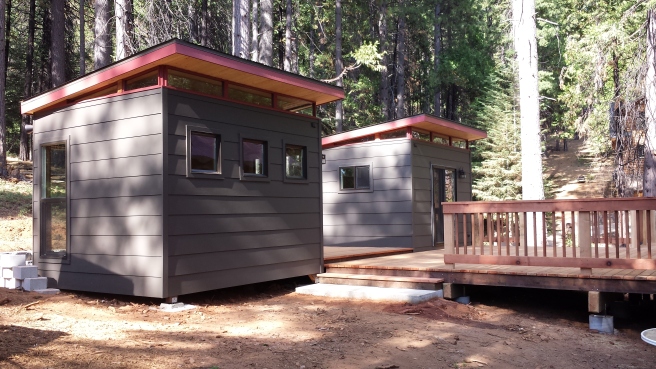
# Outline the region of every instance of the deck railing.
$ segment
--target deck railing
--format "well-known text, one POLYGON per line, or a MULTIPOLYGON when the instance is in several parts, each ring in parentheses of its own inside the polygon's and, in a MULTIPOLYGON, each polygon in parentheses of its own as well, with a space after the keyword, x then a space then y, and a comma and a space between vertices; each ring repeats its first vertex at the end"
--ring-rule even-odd
POLYGON ((601 198, 593 199, 523 201, 481 202, 457 202, 443 203, 444 215, 445 263, 453 267, 455 263, 554 267, 581 267, 581 274, 590 274, 592 268, 656 269, 656 198, 601 198))

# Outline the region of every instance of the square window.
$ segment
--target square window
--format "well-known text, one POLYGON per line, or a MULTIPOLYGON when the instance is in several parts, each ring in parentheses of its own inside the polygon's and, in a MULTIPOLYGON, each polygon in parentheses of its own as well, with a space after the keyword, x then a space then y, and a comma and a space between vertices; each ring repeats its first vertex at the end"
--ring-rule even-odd
POLYGON ((371 188, 370 175, 370 165, 364 166, 339 167, 340 181, 340 190, 358 190, 369 189, 371 188))
POLYGON ((380 134, 381 139, 388 139, 403 138, 407 137, 407 131, 404 127, 404 129, 400 129, 392 131, 384 132, 380 134))
POLYGON ((136 78, 127 79, 125 83, 125 91, 128 91, 146 87, 159 85, 158 84, 159 71, 155 70, 155 71, 150 72, 140 76, 134 77, 136 78))
POLYGON ((290 145, 285 145, 285 177, 293 179, 306 179, 306 147, 290 145))
POLYGON ((248 175, 267 176, 267 165, 266 161, 267 157, 267 145, 266 141, 260 141, 256 140, 244 139, 242 142, 242 166, 244 175, 248 175))
POLYGON ((431 142, 430 135, 431 137, 430 132, 421 130, 413 129, 412 132, 412 138, 418 140, 428 141, 431 142))
POLYGON ((218 136, 210 133, 190 131, 190 164, 191 172, 204 173, 220 173, 219 158, 219 147, 220 141, 218 136))

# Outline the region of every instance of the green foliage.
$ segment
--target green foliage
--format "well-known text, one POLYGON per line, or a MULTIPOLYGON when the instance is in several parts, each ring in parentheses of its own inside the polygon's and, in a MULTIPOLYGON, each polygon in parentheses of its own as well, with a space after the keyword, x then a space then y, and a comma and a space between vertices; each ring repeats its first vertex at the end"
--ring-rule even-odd
POLYGON ((521 148, 519 116, 513 97, 516 92, 513 84, 498 77, 492 79, 498 87, 487 91, 486 95, 478 105, 478 116, 480 124, 487 130, 488 138, 477 142, 474 156, 481 160, 473 164, 473 170, 474 175, 473 194, 476 200, 488 201, 515 200, 521 199, 521 148))

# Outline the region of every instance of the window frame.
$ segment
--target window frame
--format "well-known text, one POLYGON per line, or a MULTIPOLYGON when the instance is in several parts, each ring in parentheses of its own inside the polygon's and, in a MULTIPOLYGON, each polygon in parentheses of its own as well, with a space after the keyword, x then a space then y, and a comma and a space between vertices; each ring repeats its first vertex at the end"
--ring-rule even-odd
POLYGON ((186 125, 186 177, 191 178, 200 178, 223 179, 224 177, 222 173, 223 165, 222 156, 222 141, 220 132, 218 130, 206 127, 186 125), (202 135, 214 136, 216 141, 215 153, 216 161, 216 172, 196 170, 193 170, 191 166, 191 137, 192 133, 198 133, 202 135))
POLYGON ((39 241, 38 246, 38 254, 39 262, 62 264, 70 264, 71 260, 71 239, 70 235, 71 217, 70 211, 71 207, 70 192, 70 165, 71 161, 70 154, 70 138, 68 137, 62 140, 55 140, 39 143, 34 158, 38 158, 38 163, 34 163, 38 170, 38 220, 39 224, 38 228, 39 232, 38 237, 39 241), (65 147, 66 163, 66 194, 64 197, 52 198, 45 197, 45 164, 44 160, 45 152, 45 148, 49 146, 61 145, 62 143, 65 147), (66 250, 64 255, 58 255, 51 253, 47 253, 43 251, 45 239, 45 229, 46 225, 44 213, 46 207, 43 204, 62 203, 66 205, 66 250))
POLYGON ((342 194, 349 193, 374 192, 373 162, 370 163, 358 163, 351 165, 342 165, 338 166, 337 173, 337 177, 338 193, 342 194), (342 182, 341 169, 344 168, 354 168, 355 184, 355 188, 351 189, 346 188, 342 188, 342 182), (369 167, 369 187, 365 188, 357 188, 357 168, 361 167, 369 167))
POLYGON ((269 182, 271 173, 270 152, 270 142, 265 138, 260 136, 254 135, 242 136, 240 133, 239 142, 239 166, 240 180, 245 181, 256 181, 269 182), (245 142, 260 142, 264 144, 264 159, 263 157, 264 174, 244 173, 244 151, 243 147, 245 142))
POLYGON ((308 165, 308 150, 307 146, 291 143, 285 142, 283 139, 282 146, 282 156, 283 160, 282 171, 282 177, 284 182, 291 183, 298 183, 307 184, 309 180, 308 179, 309 174, 308 173, 309 166, 308 165), (303 160, 302 165, 303 173, 303 177, 291 177, 287 176, 287 172, 286 168, 287 164, 287 147, 291 147, 300 148, 303 150, 303 160))

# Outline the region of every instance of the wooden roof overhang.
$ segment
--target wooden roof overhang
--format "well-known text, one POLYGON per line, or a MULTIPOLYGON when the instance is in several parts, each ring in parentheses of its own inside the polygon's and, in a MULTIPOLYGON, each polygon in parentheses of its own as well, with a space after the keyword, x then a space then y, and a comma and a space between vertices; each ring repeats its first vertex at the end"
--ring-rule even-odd
POLYGON ((155 46, 76 79, 66 84, 21 102, 21 114, 32 114, 73 101, 92 92, 108 88, 122 80, 159 66, 168 66, 212 77, 246 86, 307 100, 319 105, 339 100, 344 98, 344 92, 342 88, 280 70, 176 39, 155 46))
POLYGON ((412 127, 422 129, 446 136, 472 141, 487 138, 487 132, 455 122, 427 114, 421 114, 413 116, 362 128, 322 138, 322 146, 330 146, 339 145, 340 143, 399 129, 401 128, 412 127))

